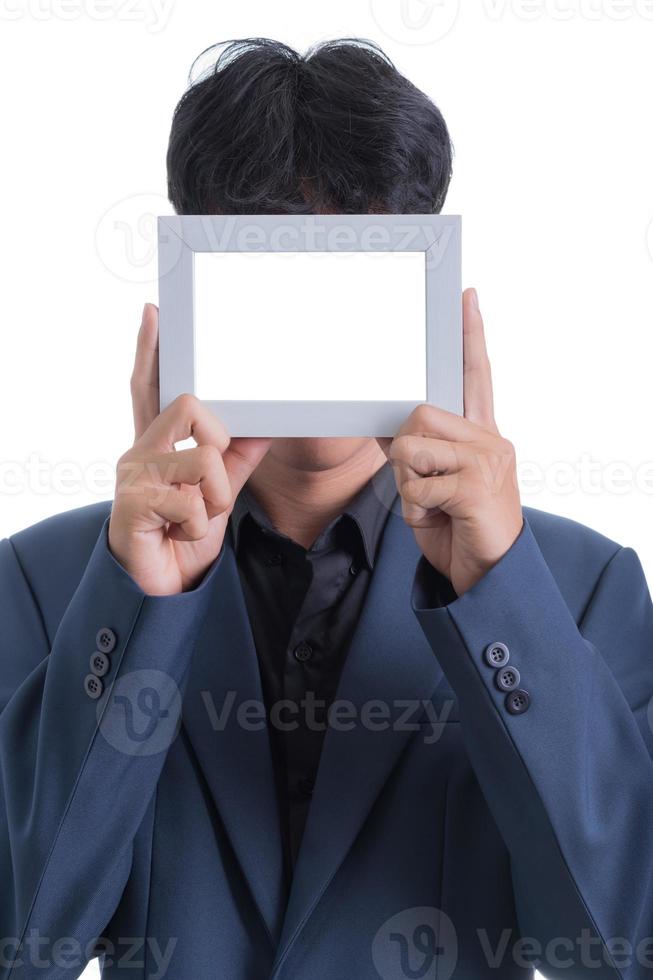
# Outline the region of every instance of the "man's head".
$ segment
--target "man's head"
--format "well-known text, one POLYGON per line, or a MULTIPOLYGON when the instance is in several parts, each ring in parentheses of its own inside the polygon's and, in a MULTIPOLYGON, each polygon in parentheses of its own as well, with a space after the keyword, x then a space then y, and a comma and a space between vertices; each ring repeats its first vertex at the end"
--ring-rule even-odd
MULTIPOLYGON (((400 73, 378 47, 368 42, 346 39, 319 44, 303 56, 284 44, 260 38, 232 42, 222 49, 212 69, 202 74, 183 95, 174 113, 167 156, 169 199, 178 214, 432 213, 441 211, 451 177, 452 146, 444 119, 435 104, 400 73)), ((328 468, 353 456, 370 440, 276 440, 271 451, 310 469, 328 468)))
POLYGON ((169 198, 176 211, 185 214, 366 213, 432 213, 441 211, 451 176, 452 148, 445 121, 434 103, 401 74, 379 48, 370 43, 347 39, 323 43, 302 55, 283 44, 262 38, 232 42, 221 50, 213 68, 202 76, 184 93, 174 113, 167 158, 169 198))

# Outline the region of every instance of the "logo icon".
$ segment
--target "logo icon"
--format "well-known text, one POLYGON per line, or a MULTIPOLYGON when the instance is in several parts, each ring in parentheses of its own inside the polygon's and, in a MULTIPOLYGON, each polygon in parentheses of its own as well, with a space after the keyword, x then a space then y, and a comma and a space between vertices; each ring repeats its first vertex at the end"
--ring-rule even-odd
MULTIPOLYGON (((123 199, 113 204, 103 215, 97 225, 95 239, 96 252, 106 269, 122 281, 142 284, 156 281, 159 274, 157 259, 158 249, 158 237, 157 216, 171 213, 171 207, 165 196, 154 194, 137 194, 123 199)), ((166 267, 159 270, 163 275, 175 266, 181 252, 182 242, 174 235, 173 248, 166 250, 166 267)))
POLYGON ((119 751, 127 755, 146 756, 157 754, 168 749, 176 737, 180 725, 182 702, 180 691, 170 676, 160 671, 148 669, 130 672, 120 677, 114 685, 98 703, 98 717, 100 730, 106 741, 119 751))
POLYGON ((397 42, 408 45, 426 45, 435 43, 445 37, 453 28, 457 20, 460 7, 460 0, 370 0, 370 4, 372 15, 378 26, 388 37, 397 42))
POLYGON ((372 948, 373 963, 382 980, 450 980, 456 967, 458 947, 456 933, 452 922, 446 914, 433 907, 418 907, 404 910, 386 921, 376 934, 372 948))

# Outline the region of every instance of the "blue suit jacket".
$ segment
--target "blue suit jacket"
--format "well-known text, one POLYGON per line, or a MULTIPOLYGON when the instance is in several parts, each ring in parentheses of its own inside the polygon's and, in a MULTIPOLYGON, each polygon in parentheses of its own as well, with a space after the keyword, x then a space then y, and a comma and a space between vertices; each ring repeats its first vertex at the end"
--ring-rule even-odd
POLYGON ((636 554, 570 521, 530 511, 518 542, 490 573, 463 597, 435 609, 413 584, 419 557, 411 529, 391 513, 366 602, 341 678, 338 713, 327 736, 291 895, 284 894, 279 826, 256 655, 230 543, 195 591, 174 597, 146 597, 112 557, 106 546, 106 503, 49 519, 0 544, 0 937, 0 977, 15 979, 77 977, 88 959, 100 952, 106 978, 193 980, 404 980, 410 978, 523 980, 537 964, 546 977, 602 979, 653 977, 653 775, 649 702, 653 689, 653 612, 636 554), (506 644, 532 701, 526 714, 511 715, 483 651, 496 640, 506 644), (101 699, 90 698, 83 687, 101 627, 116 633, 101 699))

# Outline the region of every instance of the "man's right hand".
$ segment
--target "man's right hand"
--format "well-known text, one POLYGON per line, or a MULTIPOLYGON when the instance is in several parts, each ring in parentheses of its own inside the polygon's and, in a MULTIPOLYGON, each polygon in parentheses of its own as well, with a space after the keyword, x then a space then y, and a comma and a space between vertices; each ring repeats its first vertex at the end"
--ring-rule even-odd
POLYGON ((114 556, 145 593, 152 595, 169 595, 193 589, 221 551, 228 519, 238 493, 269 448, 270 439, 231 439, 220 421, 193 395, 182 395, 159 415, 158 354, 158 309, 146 303, 138 339, 135 364, 131 382, 135 425, 135 445, 118 461, 116 489, 109 527, 109 547, 114 556), (174 443, 193 437, 198 446, 177 452, 174 443))

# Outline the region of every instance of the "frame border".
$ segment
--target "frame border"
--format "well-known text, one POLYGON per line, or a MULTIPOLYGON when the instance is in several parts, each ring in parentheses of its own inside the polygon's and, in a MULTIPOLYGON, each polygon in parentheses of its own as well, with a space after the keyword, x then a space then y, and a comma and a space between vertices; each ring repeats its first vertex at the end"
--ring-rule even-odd
MULTIPOLYGON (((158 217, 160 409, 166 408, 179 394, 195 391, 194 260, 195 252, 420 251, 426 255, 426 401, 457 414, 463 414, 463 371, 461 249, 461 217, 457 215, 383 215, 175 215, 158 217)), ((231 436, 287 437, 394 436, 412 410, 423 401, 385 401, 211 400, 204 403, 221 418, 231 436)))

